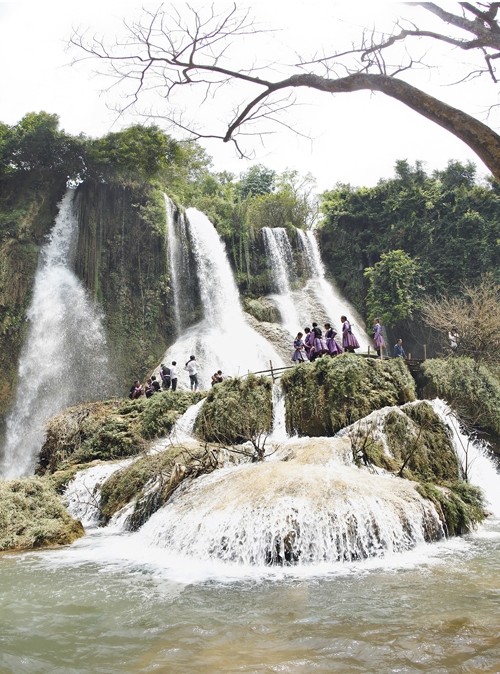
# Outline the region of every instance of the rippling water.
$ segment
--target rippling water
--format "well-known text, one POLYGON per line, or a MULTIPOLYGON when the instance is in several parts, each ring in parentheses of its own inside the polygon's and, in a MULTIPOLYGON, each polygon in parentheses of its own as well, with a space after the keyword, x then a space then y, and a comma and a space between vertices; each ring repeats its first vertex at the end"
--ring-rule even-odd
POLYGON ((114 537, 90 536, 63 550, 0 557, 0 673, 168 673, 285 672, 289 673, 420 672, 445 673, 472 672, 500 672, 500 520, 493 520, 473 536, 423 547, 390 559, 303 570, 258 570, 192 564, 185 560, 169 558, 160 550, 155 559, 127 549, 132 539, 126 535, 114 537))

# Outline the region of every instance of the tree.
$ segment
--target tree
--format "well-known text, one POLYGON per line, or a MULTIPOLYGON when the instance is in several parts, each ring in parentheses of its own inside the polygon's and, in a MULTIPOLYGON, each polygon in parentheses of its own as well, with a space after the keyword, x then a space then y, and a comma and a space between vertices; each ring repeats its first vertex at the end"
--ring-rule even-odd
POLYGON ((485 275, 479 284, 473 285, 462 283, 460 295, 443 295, 435 299, 429 299, 422 303, 421 310, 424 321, 441 334, 443 345, 447 343, 448 334, 451 328, 455 327, 458 333, 456 355, 467 355, 473 358, 478 362, 500 364, 500 283, 491 275, 485 275))
POLYGON ((196 137, 215 137, 234 142, 240 153, 245 153, 239 143, 247 132, 264 120, 283 122, 280 114, 295 103, 291 94, 305 88, 332 94, 363 90, 378 91, 402 103, 450 132, 467 144, 482 160, 496 178, 500 180, 500 136, 486 124, 472 116, 432 96, 405 80, 416 65, 423 66, 423 56, 410 54, 410 47, 418 40, 419 49, 436 42, 470 54, 479 53, 482 59, 479 65, 474 64, 462 79, 467 80, 487 73, 497 83, 496 63, 500 56, 500 28, 497 17, 500 3, 461 2, 456 14, 430 2, 412 2, 405 5, 423 9, 432 20, 440 22, 441 30, 420 29, 413 23, 399 22, 390 34, 381 34, 376 31, 362 32, 356 45, 311 59, 299 58, 282 79, 273 79, 275 71, 262 64, 249 67, 230 61, 230 46, 236 40, 249 40, 257 31, 246 12, 238 11, 235 4, 229 12, 217 15, 212 8, 206 16, 190 7, 185 18, 175 11, 170 16, 163 6, 153 12, 146 11, 139 22, 128 25, 129 38, 108 46, 100 39, 87 40, 84 34, 76 32, 69 41, 81 50, 109 65, 111 74, 122 84, 129 85, 128 98, 122 109, 134 104, 153 90, 167 100, 167 107, 158 114, 196 137), (236 80, 244 87, 241 100, 223 133, 201 133, 175 113, 174 96, 181 86, 202 87, 205 101, 216 95, 224 96, 227 89, 236 80))
POLYGON ((368 313, 371 320, 378 316, 382 323, 388 326, 394 326, 397 322, 412 316, 413 312, 418 306, 418 297, 420 288, 418 284, 419 268, 418 263, 402 250, 394 250, 381 255, 381 259, 372 267, 366 268, 364 273, 369 283, 366 301, 368 313))

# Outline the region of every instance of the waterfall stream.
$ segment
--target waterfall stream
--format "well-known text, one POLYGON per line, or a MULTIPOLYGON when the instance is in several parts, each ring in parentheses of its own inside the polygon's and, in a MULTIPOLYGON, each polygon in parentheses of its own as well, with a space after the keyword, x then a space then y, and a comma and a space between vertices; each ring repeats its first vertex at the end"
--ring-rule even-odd
POLYGON ((328 319, 338 332, 340 332, 340 315, 346 315, 349 319, 360 344, 361 351, 367 351, 370 344, 364 323, 357 312, 327 279, 325 269, 314 230, 305 231, 297 229, 298 236, 311 273, 311 278, 306 287, 306 291, 314 295, 323 308, 328 319))
POLYGON ((286 229, 279 227, 263 227, 262 232, 268 259, 277 293, 270 296, 276 303, 280 312, 283 326, 289 331, 291 337, 295 337, 302 323, 299 317, 291 290, 291 282, 293 275, 293 253, 286 229))
MULTIPOLYGON (((227 256, 224 244, 210 220, 198 210, 191 208, 186 210, 186 225, 189 231, 204 315, 202 321, 184 330, 177 340, 167 351, 163 358, 164 363, 177 362, 178 369, 182 370, 190 355, 195 355, 199 366, 199 378, 201 388, 206 388, 210 385, 211 375, 220 368, 226 376, 236 376, 251 372, 269 369, 271 361, 275 367, 283 366, 283 361, 272 345, 251 327, 246 320, 240 302, 239 294, 227 256)), ((184 386, 182 377, 179 378, 180 387, 184 386)))
POLYGON ((77 230, 77 222, 73 210, 73 191, 69 190, 61 201, 58 214, 48 242, 41 250, 39 266, 35 276, 33 295, 27 314, 29 330, 20 358, 18 370, 19 379, 15 401, 6 421, 6 440, 4 449, 2 473, 6 479, 31 474, 45 434, 44 425, 49 418, 71 405, 84 400, 104 398, 109 390, 110 381, 106 343, 100 314, 89 298, 82 284, 72 270, 72 256, 77 230))

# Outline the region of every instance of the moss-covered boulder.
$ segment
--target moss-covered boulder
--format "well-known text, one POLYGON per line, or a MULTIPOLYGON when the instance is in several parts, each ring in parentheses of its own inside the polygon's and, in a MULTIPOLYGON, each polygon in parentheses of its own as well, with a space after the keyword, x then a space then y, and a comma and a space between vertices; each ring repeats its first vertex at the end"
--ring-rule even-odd
POLYGON ((425 376, 424 396, 428 398, 439 397, 447 401, 460 415, 464 419, 476 428, 481 429, 496 439, 500 439, 500 376, 496 371, 484 365, 480 365, 471 358, 463 357, 446 358, 426 360, 422 363, 421 368, 425 376))
POLYGON ((475 529, 478 524, 486 517, 484 500, 480 489, 463 481, 458 481, 445 486, 439 486, 429 483, 418 484, 417 490, 422 496, 432 501, 437 509, 448 536, 463 535, 475 529))
POLYGON ((264 437, 270 433, 272 426, 272 383, 270 378, 251 375, 243 378, 228 379, 212 388, 208 394, 197 420, 195 428, 198 436, 205 441, 231 445, 247 442, 251 442, 255 446, 260 447, 264 437))
POLYGON ((135 506, 127 519, 125 526, 128 530, 136 530, 157 510, 165 503, 176 488, 184 479, 211 472, 219 466, 219 459, 216 451, 205 446, 196 445, 189 448, 174 446, 158 454, 153 454, 142 457, 112 475, 101 488, 100 501, 101 523, 106 524, 112 516, 127 504, 133 501, 135 506))
POLYGON ((331 435, 377 409, 387 406, 402 404, 415 399, 415 383, 403 359, 384 360, 347 354, 332 358, 324 357, 312 363, 300 364, 285 372, 282 377, 282 382, 286 395, 286 422, 288 431, 311 436, 326 436, 331 435))
POLYGON ((85 533, 81 523, 70 517, 56 493, 52 484, 47 479, 34 477, 22 479, 0 482, 0 551, 9 550, 23 550, 47 546, 62 545, 70 544, 85 533))
POLYGON ((245 297, 243 300, 243 306, 244 310, 260 322, 280 323, 281 319, 280 313, 275 303, 268 298, 264 297, 255 298, 245 297))
POLYGON ((63 413, 52 418, 48 423, 46 439, 39 456, 38 473, 53 472, 70 465, 87 463, 96 460, 111 460, 136 455, 147 449, 150 440, 168 434, 179 417, 193 404, 197 402, 203 397, 202 393, 180 392, 167 391, 156 394, 150 398, 141 398, 137 400, 115 400, 82 404, 68 409, 63 413))

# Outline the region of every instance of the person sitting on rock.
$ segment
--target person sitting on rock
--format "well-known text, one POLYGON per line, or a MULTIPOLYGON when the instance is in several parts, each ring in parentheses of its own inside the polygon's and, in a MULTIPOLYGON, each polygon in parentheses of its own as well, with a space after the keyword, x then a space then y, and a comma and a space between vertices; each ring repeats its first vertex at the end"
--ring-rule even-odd
POLYGON ((216 384, 221 383, 223 380, 223 375, 221 370, 220 369, 212 375, 211 381, 212 387, 216 384))

